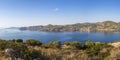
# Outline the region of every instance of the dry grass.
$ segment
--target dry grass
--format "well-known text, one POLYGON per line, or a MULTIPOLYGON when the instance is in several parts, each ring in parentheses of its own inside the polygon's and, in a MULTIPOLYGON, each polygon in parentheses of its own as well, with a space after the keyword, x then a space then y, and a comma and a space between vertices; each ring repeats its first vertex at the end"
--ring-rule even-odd
POLYGON ((33 48, 39 51, 41 51, 41 52, 44 57, 44 59, 42 60, 120 60, 120 49, 118 46, 117 48, 115 47, 111 49, 110 47, 102 49, 100 52, 103 53, 109 52, 110 54, 110 55, 104 58, 105 57, 100 56, 96 56, 92 57, 88 56, 88 55, 85 50, 75 50, 70 48, 72 47, 68 46, 62 46, 61 49, 57 49, 49 48, 40 47, 36 46, 37 47, 30 47, 28 48, 33 48))
POLYGON ((111 45, 118 48, 119 46, 120 48, 120 42, 114 42, 116 43, 111 43, 111 45))
MULTIPOLYGON (((38 47, 34 47, 34 49, 39 50, 41 51, 42 55, 46 56, 45 57, 44 60, 89 60, 88 55, 83 51, 79 50, 75 50, 63 49, 57 49, 47 48, 49 49, 38 47)), ((33 48, 33 47, 32 46, 32 48, 33 48)))
POLYGON ((111 50, 110 55, 106 60, 120 60, 120 48, 115 48, 111 50))
POLYGON ((0 60, 8 60, 8 56, 7 58, 6 54, 0 53, 0 60))

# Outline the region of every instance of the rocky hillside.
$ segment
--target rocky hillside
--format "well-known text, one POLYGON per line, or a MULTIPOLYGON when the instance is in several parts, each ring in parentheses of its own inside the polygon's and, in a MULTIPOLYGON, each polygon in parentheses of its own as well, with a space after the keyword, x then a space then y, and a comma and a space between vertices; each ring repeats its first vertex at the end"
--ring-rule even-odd
POLYGON ((40 31, 53 32, 74 32, 78 31, 83 32, 120 32, 120 22, 106 21, 102 22, 92 23, 80 23, 68 25, 52 25, 50 24, 45 26, 39 25, 41 26, 33 26, 25 27, 21 27, 20 30, 31 30, 40 31))

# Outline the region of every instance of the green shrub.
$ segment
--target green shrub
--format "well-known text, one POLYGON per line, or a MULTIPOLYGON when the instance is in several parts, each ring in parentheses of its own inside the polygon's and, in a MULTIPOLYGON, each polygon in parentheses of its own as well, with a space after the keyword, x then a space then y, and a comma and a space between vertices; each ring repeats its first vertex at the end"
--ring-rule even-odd
POLYGON ((21 39, 16 39, 16 42, 23 43, 23 40, 21 39))
POLYGON ((68 46, 72 44, 69 42, 66 42, 63 44, 68 46))
POLYGON ((54 41, 56 42, 51 42, 47 45, 51 48, 56 48, 54 49, 58 48, 61 48, 61 42, 59 41, 54 41))
POLYGON ((29 49, 27 50, 26 50, 23 56, 24 60, 34 60, 32 59, 42 60, 43 56, 42 57, 41 52, 33 49, 29 49))
POLYGON ((27 41, 26 39, 26 44, 32 46, 41 46, 42 44, 43 43, 37 40, 32 39, 28 39, 27 41))
POLYGON ((71 45, 73 48, 74 49, 79 49, 83 48, 83 45, 79 42, 72 42, 71 45))
POLYGON ((63 44, 71 47, 71 49, 79 49, 77 50, 81 49, 85 49, 85 45, 80 43, 81 42, 74 41, 76 42, 66 42, 63 44))

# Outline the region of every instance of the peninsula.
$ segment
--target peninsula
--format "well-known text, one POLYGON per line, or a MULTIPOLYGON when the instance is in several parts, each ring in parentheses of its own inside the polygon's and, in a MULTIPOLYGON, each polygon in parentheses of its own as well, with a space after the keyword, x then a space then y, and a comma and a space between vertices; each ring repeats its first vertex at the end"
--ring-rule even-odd
POLYGON ((45 26, 40 25, 38 26, 33 26, 25 27, 21 27, 18 29, 22 30, 26 30, 39 31, 52 32, 120 32, 120 22, 106 21, 102 22, 90 23, 80 23, 65 25, 54 25, 50 24, 45 26))

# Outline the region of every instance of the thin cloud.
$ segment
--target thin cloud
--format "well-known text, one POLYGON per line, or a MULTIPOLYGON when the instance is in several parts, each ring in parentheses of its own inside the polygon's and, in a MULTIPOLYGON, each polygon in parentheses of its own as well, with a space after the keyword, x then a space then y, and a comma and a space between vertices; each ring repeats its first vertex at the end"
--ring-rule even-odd
POLYGON ((60 8, 54 8, 53 11, 55 11, 55 12, 60 10, 58 9, 60 8))

